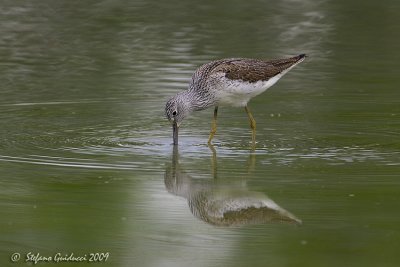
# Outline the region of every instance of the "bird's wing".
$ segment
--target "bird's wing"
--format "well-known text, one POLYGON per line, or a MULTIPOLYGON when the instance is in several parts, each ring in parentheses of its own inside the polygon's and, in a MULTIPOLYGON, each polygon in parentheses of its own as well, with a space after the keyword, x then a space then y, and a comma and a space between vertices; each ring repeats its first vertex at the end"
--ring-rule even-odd
POLYGON ((241 80, 249 82, 266 81, 292 66, 298 62, 303 58, 302 55, 294 57, 283 59, 270 60, 268 61, 253 59, 235 59, 225 60, 220 64, 213 69, 213 72, 221 72, 225 73, 225 77, 232 80, 241 80))

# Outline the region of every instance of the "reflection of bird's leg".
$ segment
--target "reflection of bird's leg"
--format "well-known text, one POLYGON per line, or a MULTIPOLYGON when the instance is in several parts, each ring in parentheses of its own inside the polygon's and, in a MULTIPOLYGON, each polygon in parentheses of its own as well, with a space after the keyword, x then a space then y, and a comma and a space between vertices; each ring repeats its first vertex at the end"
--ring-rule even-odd
POLYGON ((208 145, 210 149, 212 152, 212 162, 211 162, 213 174, 213 178, 216 179, 217 177, 217 160, 216 151, 213 145, 211 144, 208 145))
POLYGON ((256 122, 252 114, 248 108, 249 107, 245 106, 245 110, 247 114, 250 121, 250 126, 252 130, 252 140, 253 148, 255 144, 256 130, 256 122))
POLYGON ((215 106, 213 119, 212 124, 212 125, 208 141, 208 144, 211 144, 211 140, 212 140, 216 132, 217 128, 217 118, 218 106, 215 106))
POLYGON ((251 151, 249 155, 248 164, 248 174, 249 174, 254 171, 256 162, 256 153, 255 155, 254 151, 251 151))

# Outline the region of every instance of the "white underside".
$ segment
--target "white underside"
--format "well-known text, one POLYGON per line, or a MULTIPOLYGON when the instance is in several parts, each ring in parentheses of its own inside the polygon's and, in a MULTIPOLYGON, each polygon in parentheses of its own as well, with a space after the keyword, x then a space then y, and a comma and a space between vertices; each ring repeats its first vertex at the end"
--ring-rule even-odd
POLYGON ((279 79, 300 62, 299 62, 277 75, 266 81, 260 81, 252 83, 241 80, 231 80, 225 77, 225 73, 217 73, 220 82, 217 90, 216 97, 218 100, 218 105, 224 105, 238 107, 242 107, 246 106, 250 99, 262 93, 277 82, 279 79))

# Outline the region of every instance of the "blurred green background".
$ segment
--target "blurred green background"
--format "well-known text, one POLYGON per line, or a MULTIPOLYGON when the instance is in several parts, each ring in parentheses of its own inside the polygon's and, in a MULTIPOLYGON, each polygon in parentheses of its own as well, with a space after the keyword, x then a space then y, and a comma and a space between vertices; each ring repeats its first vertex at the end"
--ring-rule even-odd
MULTIPOLYGON (((400 58, 400 4, 398 0, 376 1, 291 0, 273 1, 60 1, 37 1, 3 0, 0 9, 0 266, 32 266, 25 258, 28 252, 48 256, 58 253, 78 255, 107 251, 110 255, 104 266, 398 266, 400 259, 400 204, 400 90, 399 66, 400 58), (249 148, 251 137, 246 114, 242 109, 220 107, 218 132, 215 138, 215 154, 206 146, 213 110, 198 112, 184 122, 181 129, 179 155, 172 153, 172 128, 164 117, 164 102, 177 92, 186 89, 192 73, 201 64, 224 57, 278 58, 306 53, 310 56, 265 93, 252 100, 249 105, 257 121, 257 149, 252 152, 249 148), (269 201, 303 221, 301 226, 285 223, 269 222, 228 227, 211 224, 197 213, 196 203, 199 192, 209 200, 222 198, 235 192, 269 201), (10 256, 16 252, 22 254, 18 263, 11 263, 10 256)), ((89 263, 42 263, 36 266, 85 266, 89 263)))

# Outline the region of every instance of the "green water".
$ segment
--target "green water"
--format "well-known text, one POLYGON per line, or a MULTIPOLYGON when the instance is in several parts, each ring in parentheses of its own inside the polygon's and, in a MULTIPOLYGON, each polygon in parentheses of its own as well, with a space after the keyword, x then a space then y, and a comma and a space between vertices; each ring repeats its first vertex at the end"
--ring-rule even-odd
MULTIPOLYGON (((58 254, 90 257, 90 253, 108 253, 107 261, 92 266, 396 266, 400 263, 400 107, 399 103, 400 21, 398 1, 310 1, 45 1, 2 1, 0 16, 0 266, 33 266, 33 261, 26 262, 27 253, 49 257, 58 254), (251 135, 246 114, 242 109, 220 107, 214 151, 206 146, 213 110, 200 111, 185 121, 181 127, 179 151, 172 149, 172 128, 164 117, 164 104, 169 97, 186 88, 192 73, 201 64, 224 57, 274 58, 299 54, 306 53, 310 56, 265 93, 251 101, 249 105, 257 122, 257 149, 250 151, 251 135), (237 214, 231 211, 223 221, 220 211, 254 202, 256 207, 237 214), (20 253, 21 259, 15 264, 10 259, 13 253, 20 253)), ((36 266, 87 266, 88 262, 42 262, 36 266)))

